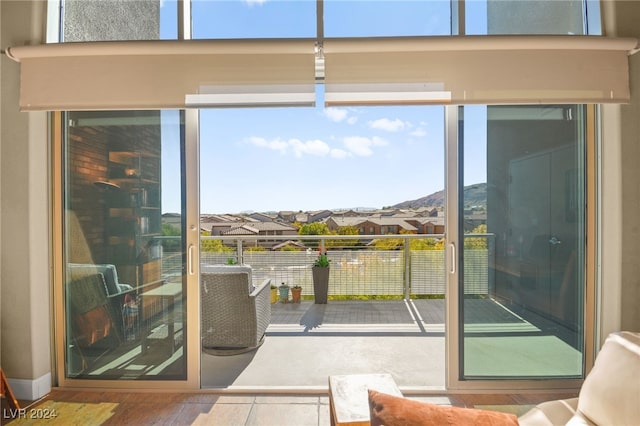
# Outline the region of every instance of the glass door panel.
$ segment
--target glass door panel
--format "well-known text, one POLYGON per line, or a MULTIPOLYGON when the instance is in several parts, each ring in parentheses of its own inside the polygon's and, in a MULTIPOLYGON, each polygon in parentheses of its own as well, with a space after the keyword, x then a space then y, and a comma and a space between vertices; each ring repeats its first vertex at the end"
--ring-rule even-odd
POLYGON ((459 108, 460 148, 462 160, 459 202, 462 221, 459 281, 461 350, 460 375, 461 379, 581 377, 583 369, 583 317, 585 234, 585 168, 584 107, 572 106, 500 106, 459 108))
POLYGON ((186 334, 186 278, 184 274, 184 219, 182 172, 184 136, 182 114, 176 111, 72 112, 66 114, 66 128, 63 149, 64 179, 64 240, 65 362, 65 378, 125 380, 186 380, 186 357, 184 341, 186 334))

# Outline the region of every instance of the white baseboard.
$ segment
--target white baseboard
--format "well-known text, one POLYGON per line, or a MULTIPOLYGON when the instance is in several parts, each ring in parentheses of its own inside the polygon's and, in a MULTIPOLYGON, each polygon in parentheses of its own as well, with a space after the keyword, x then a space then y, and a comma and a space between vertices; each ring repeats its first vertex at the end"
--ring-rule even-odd
POLYGON ((40 377, 32 380, 26 379, 17 379, 7 378, 12 391, 17 399, 33 401, 37 400, 51 392, 51 373, 48 373, 40 377))

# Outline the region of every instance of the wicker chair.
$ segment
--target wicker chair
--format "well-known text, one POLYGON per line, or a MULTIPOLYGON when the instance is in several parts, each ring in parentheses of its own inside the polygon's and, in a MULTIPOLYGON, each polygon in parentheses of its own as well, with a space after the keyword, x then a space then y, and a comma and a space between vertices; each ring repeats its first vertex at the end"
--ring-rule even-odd
POLYGON ((211 265, 202 267, 201 274, 201 319, 202 347, 205 352, 215 355, 232 355, 249 351, 258 348, 263 342, 265 333, 271 319, 270 288, 270 279, 266 279, 257 287, 252 284, 252 269, 248 266, 211 265))

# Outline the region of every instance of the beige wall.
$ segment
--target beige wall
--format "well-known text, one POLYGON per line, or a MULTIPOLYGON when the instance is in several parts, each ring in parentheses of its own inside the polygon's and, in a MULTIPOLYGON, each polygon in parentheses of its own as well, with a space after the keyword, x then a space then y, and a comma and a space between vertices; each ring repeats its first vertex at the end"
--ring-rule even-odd
MULTIPOLYGON (((47 114, 43 113, 20 113, 17 108, 19 89, 19 65, 2 54, 1 63, 1 88, 2 98, 0 138, 0 227, 2 237, 0 241, 1 341, 2 368, 6 371, 17 397, 35 399, 50 391, 51 376, 49 270, 49 231, 47 114)), ((44 23, 44 2, 1 1, 0 5, 1 11, 1 33, 2 47, 42 42, 44 23)))
MULTIPOLYGON (((640 247, 640 169, 637 165, 640 158, 640 53, 630 57, 630 81, 632 102, 628 105, 603 107, 602 156, 602 183, 601 216, 602 230, 601 234, 602 248, 601 290, 602 298, 601 340, 610 332, 622 329, 629 330, 640 330, 640 311, 637 304, 640 299, 640 263, 638 259, 640 247)), ((618 36, 640 37, 640 2, 632 1, 613 1, 607 0, 602 3, 602 9, 605 35, 618 36)))
MULTIPOLYGON (((622 220, 623 236, 621 250, 622 255, 621 262, 622 277, 621 300, 621 329, 632 330, 640 330, 640 263, 638 258, 640 253, 640 170, 638 166, 640 159, 640 52, 630 57, 632 104, 621 106, 622 166, 622 220)), ((617 31, 619 36, 629 36, 640 38, 640 1, 619 1, 617 8, 617 31)))

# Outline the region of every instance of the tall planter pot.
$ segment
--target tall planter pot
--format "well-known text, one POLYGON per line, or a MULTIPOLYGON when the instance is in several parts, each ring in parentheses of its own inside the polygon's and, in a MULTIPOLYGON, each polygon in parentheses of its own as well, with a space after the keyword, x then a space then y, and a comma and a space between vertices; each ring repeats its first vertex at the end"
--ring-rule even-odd
POLYGON ((327 304, 329 275, 330 269, 329 267, 323 267, 313 266, 312 271, 314 291, 315 304, 327 304))

